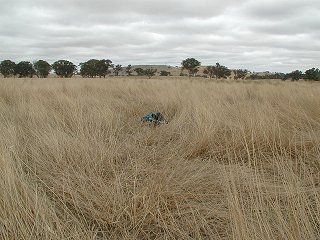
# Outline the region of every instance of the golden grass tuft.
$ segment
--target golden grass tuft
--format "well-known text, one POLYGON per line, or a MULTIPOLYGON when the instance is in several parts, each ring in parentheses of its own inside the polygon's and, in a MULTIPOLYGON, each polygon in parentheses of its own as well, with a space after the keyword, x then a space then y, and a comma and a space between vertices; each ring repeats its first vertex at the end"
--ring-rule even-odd
POLYGON ((319 83, 264 81, 210 81, 201 79, 165 78, 148 80, 136 78, 113 78, 109 79, 0 79, 0 239, 320 239, 320 87, 319 83), (151 111, 161 111, 170 123, 156 128, 141 123, 141 117, 151 111))

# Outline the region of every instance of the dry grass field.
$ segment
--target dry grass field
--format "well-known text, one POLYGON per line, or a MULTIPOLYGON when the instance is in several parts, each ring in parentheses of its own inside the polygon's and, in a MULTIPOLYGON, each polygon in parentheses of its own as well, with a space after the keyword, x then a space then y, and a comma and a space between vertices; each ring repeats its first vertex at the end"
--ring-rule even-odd
POLYGON ((249 81, 215 80, 177 78, 156 78, 151 80, 134 78, 78 79, 0 79, 0 239, 293 239, 320 239, 320 84, 315 82, 249 81), (150 111, 161 111, 170 123, 155 128, 143 123, 139 119, 150 111))

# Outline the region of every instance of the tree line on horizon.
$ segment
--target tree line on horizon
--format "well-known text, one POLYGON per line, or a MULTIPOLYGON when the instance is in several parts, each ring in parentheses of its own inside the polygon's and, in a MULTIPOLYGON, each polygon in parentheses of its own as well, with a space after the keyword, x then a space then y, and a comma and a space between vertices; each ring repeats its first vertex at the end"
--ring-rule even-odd
MULTIPOLYGON (((0 62, 0 73, 6 78, 14 76, 19 78, 32 77, 36 76, 40 78, 47 78, 52 71, 58 76, 64 78, 69 78, 76 74, 80 74, 83 77, 93 78, 96 77, 105 77, 108 75, 119 76, 120 72, 124 72, 128 76, 132 76, 134 71, 139 76, 146 76, 150 78, 156 74, 157 69, 153 68, 144 69, 140 67, 134 68, 130 64, 125 67, 119 64, 113 64, 111 60, 107 59, 98 60, 96 59, 91 59, 78 65, 78 66, 67 60, 59 60, 51 64, 44 60, 39 60, 32 63, 28 61, 22 61, 16 64, 16 63, 10 60, 4 60, 0 62), (78 67, 80 68, 78 72, 78 67)), ((194 58, 187 58, 181 62, 181 71, 180 76, 198 77, 221 78, 228 78, 233 74, 233 79, 280 79, 285 80, 290 79, 294 81, 300 79, 320 81, 320 70, 317 68, 312 68, 305 71, 296 70, 289 73, 282 73, 278 72, 274 73, 267 72, 263 74, 252 72, 246 69, 236 69, 232 70, 227 67, 217 63, 213 65, 206 66, 203 71, 203 75, 199 75, 199 68, 202 63, 194 58), (187 69, 188 75, 182 72, 187 69)), ((170 76, 171 72, 163 70, 159 72, 159 76, 170 76)))

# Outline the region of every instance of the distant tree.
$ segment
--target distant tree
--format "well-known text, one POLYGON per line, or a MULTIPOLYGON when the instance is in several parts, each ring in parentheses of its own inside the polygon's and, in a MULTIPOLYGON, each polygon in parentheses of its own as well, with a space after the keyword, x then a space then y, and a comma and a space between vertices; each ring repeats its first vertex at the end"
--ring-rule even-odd
POLYGON ((181 64, 182 66, 182 72, 185 68, 188 71, 189 75, 189 77, 194 76, 198 71, 198 69, 201 64, 201 62, 200 62, 194 58, 188 58, 184 60, 183 60, 181 64))
POLYGON ((50 64, 47 62, 43 60, 39 60, 35 62, 34 61, 33 67, 34 65, 35 73, 36 75, 41 78, 46 78, 49 74, 52 68, 50 64))
POLYGON ((291 71, 293 72, 289 73, 288 77, 292 79, 292 81, 296 81, 302 78, 303 76, 302 72, 299 70, 294 70, 296 71, 291 71))
POLYGON ((97 76, 101 77, 105 77, 106 75, 110 73, 110 72, 109 68, 113 67, 112 62, 111 60, 104 60, 106 59, 100 60, 95 59, 91 59, 86 62, 82 63, 80 63, 80 72, 81 76, 86 77, 92 78, 97 76))
POLYGON ((16 64, 10 60, 5 60, 0 63, 0 73, 6 78, 7 78, 15 74, 15 68, 16 64))
POLYGON ((28 77, 32 78, 35 73, 35 71, 32 64, 30 62, 26 61, 20 61, 15 67, 15 75, 17 75, 20 77, 18 78, 23 78, 28 77))
POLYGON ((97 67, 97 75, 100 77, 104 77, 105 79, 105 76, 111 73, 110 68, 113 68, 113 65, 111 60, 107 59, 101 59, 103 60, 99 60, 97 67))
POLYGON ((140 68, 135 68, 134 71, 138 74, 136 75, 141 76, 145 75, 145 73, 143 69, 139 67, 140 68))
POLYGON ((122 69, 122 65, 118 64, 113 67, 113 71, 116 76, 119 76, 119 72, 120 73, 122 69))
POLYGON ((216 78, 226 78, 230 76, 231 74, 231 70, 230 70, 226 67, 222 65, 221 65, 218 63, 216 63, 215 68, 215 74, 216 78))
POLYGON ((170 71, 167 71, 163 70, 161 71, 160 72, 160 76, 171 76, 171 75, 170 71))
POLYGON ((132 70, 132 66, 130 63, 126 68, 126 74, 129 76, 131 76, 133 71, 132 70))
POLYGON ((234 74, 234 79, 245 79, 247 75, 248 71, 249 70, 243 69, 235 69, 237 70, 233 70, 234 74))
POLYGON ((305 71, 305 79, 308 80, 312 80, 319 81, 320 79, 320 70, 317 68, 311 68, 313 69, 309 69, 305 71))
POLYGON ((145 70, 144 71, 144 75, 148 76, 149 80, 152 76, 154 76, 157 71, 157 69, 147 69, 145 70))
POLYGON ((213 66, 207 66, 203 72, 205 74, 209 75, 209 76, 211 79, 214 75, 216 79, 219 78, 226 78, 230 76, 231 74, 231 70, 230 70, 226 67, 219 64, 219 63, 215 63, 217 64, 213 66))
POLYGON ((72 62, 65 60, 58 60, 52 64, 52 67, 55 73, 60 77, 69 78, 73 76, 77 69, 76 68, 76 64, 75 66, 72 62))
POLYGON ((99 64, 99 60, 95 59, 91 59, 83 63, 80 63, 80 75, 83 77, 87 77, 91 78, 95 77, 99 75, 98 70, 99 64))

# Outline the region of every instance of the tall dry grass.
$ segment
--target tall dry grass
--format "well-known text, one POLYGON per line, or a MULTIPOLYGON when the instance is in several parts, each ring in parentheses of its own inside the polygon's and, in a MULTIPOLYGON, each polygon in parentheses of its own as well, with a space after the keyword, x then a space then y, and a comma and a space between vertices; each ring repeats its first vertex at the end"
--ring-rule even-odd
POLYGON ((267 81, 249 82, 214 81, 178 79, 153 79, 149 80, 112 78, 108 79, 0 79, 0 239, 320 239, 320 85, 316 83, 267 81), (140 123, 140 118, 150 111, 161 111, 167 118, 169 124, 154 128, 140 123))

